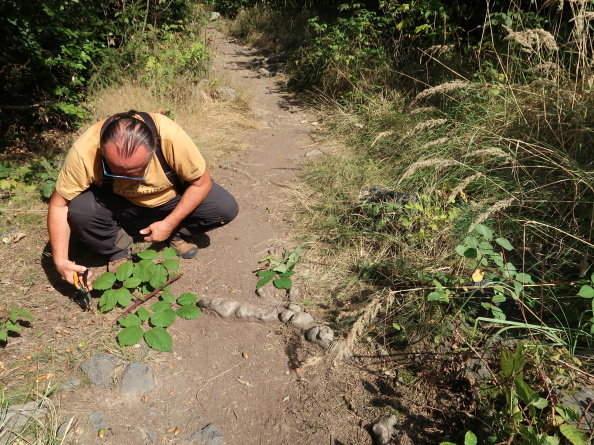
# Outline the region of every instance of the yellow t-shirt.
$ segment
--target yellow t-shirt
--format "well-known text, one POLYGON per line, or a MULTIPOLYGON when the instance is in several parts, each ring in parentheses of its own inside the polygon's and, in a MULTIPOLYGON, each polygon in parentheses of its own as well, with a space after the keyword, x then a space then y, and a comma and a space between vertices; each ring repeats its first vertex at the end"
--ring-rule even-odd
MULTIPOLYGON (((105 119, 93 125, 75 141, 66 158, 65 164, 60 172, 56 185, 56 191, 69 202, 92 185, 102 186, 103 174, 99 144, 100 140, 100 132, 105 119)), ((161 147, 165 160, 181 180, 192 181, 197 179, 205 172, 206 166, 205 161, 198 149, 190 138, 180 126, 164 115, 150 113, 161 139, 161 147)), ((168 180, 156 156, 152 156, 146 179, 140 181, 127 179, 113 178, 113 193, 123 196, 134 204, 151 208, 164 204, 177 195, 173 185, 168 180)))

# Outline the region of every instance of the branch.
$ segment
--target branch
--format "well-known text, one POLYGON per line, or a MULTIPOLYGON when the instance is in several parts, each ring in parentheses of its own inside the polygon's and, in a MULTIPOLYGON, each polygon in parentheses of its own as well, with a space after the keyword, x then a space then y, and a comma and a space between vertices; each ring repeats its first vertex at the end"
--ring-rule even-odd
POLYGON ((110 323, 113 324, 136 309, 140 305, 156 295, 163 290, 163 288, 170 284, 174 282, 183 276, 183 273, 169 279, 165 284, 164 284, 147 295, 144 298, 140 297, 129 307, 121 314, 110 323))
POLYGON ((6 105, 0 105, 0 111, 5 110, 14 110, 18 111, 31 109, 36 108, 38 108, 42 106, 42 104, 33 104, 31 105, 14 106, 6 105))

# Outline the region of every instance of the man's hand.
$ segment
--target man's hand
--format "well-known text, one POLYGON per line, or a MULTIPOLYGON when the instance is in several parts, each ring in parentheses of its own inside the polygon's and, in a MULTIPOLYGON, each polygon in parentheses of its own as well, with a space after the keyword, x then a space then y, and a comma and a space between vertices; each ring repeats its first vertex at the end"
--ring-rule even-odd
MULTIPOLYGON (((71 284, 74 284, 74 273, 79 274, 82 278, 82 274, 87 270, 86 266, 78 265, 71 261, 67 260, 62 262, 56 263, 56 268, 62 277, 71 284)), ((92 287, 89 283, 89 290, 92 290, 92 287)), ((91 276, 93 272, 89 272, 89 276, 91 276)))
POLYGON ((158 221, 143 229, 139 231, 142 235, 146 235, 143 239, 148 242, 153 242, 166 241, 170 236, 177 226, 173 226, 164 220, 158 221))

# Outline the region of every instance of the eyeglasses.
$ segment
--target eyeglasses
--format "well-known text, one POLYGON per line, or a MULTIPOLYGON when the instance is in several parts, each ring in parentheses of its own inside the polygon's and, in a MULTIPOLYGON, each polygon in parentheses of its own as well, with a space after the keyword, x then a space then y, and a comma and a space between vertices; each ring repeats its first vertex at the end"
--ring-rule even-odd
POLYGON ((115 175, 108 173, 106 167, 104 158, 102 157, 102 161, 103 175, 108 177, 115 178, 127 179, 140 181, 146 179, 152 159, 152 156, 150 160, 142 177, 131 177, 127 176, 115 175))

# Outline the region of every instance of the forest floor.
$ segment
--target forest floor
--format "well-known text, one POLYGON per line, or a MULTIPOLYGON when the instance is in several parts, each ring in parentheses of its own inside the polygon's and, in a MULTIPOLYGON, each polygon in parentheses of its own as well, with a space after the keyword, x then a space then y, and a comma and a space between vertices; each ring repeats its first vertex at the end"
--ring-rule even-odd
MULTIPOLYGON (((42 209, 30 215, 41 223, 17 243, 3 246, 0 255, 4 294, 10 304, 18 304, 32 313, 36 322, 0 350, 0 380, 6 393, 27 387, 32 394, 44 394, 49 387, 73 378, 82 378, 82 385, 50 395, 55 407, 52 419, 55 427, 71 419, 67 443, 94 444, 189 443, 189 436, 212 422, 222 433, 226 444, 363 444, 372 442, 368 424, 379 417, 382 398, 396 395, 375 366, 373 371, 354 364, 334 365, 330 353, 306 341, 301 331, 283 323, 224 318, 206 309, 197 320, 178 320, 169 330, 174 337, 173 353, 162 353, 144 348, 115 348, 110 323, 114 315, 101 315, 92 311, 83 312, 72 300, 73 288, 57 278, 50 256, 42 209), (119 357, 110 388, 89 385, 79 368, 80 362, 98 352, 107 352, 119 357), (156 387, 148 393, 124 394, 118 390, 122 371, 131 360, 146 363, 155 375, 156 387), (99 412, 104 416, 105 434, 102 438, 88 415, 99 412)), ((290 243, 294 218, 290 204, 292 184, 297 180, 310 151, 321 146, 316 121, 283 87, 282 77, 264 74, 252 60, 262 54, 237 44, 212 30, 216 70, 225 71, 235 85, 250 91, 258 128, 244 134, 247 149, 228 156, 211 169, 215 180, 234 195, 240 206, 240 214, 231 224, 211 232, 197 241, 201 248, 196 259, 179 261, 184 276, 173 285, 172 293, 193 292, 200 298, 227 298, 261 306, 277 306, 289 303, 283 292, 264 299, 255 294, 258 263, 273 246, 294 247, 290 243)), ((299 300, 318 320, 315 307, 320 296, 309 295, 306 286, 301 286, 299 300)), ((99 259, 89 265, 96 277, 104 271, 99 259)), ((89 257, 75 251, 72 259, 82 263, 89 257)))

